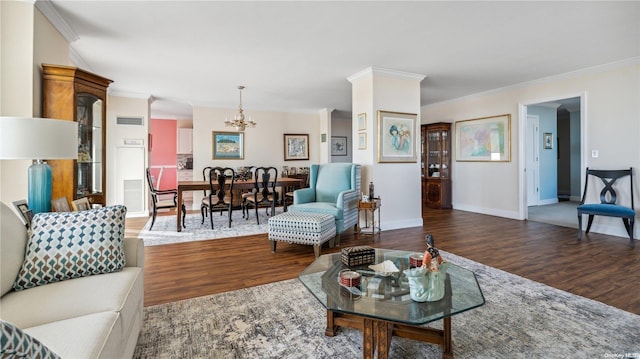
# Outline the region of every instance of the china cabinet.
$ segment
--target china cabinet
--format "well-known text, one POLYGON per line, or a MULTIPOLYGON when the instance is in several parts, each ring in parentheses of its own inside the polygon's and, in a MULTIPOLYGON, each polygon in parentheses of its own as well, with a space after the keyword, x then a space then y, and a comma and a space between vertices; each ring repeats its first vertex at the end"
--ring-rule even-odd
POLYGON ((105 150, 106 138, 106 89, 112 81, 81 69, 69 66, 42 64, 42 82, 43 104, 42 113, 43 117, 59 119, 78 122, 78 160, 52 160, 48 162, 52 168, 52 198, 66 197, 69 202, 82 197, 87 197, 91 204, 106 205, 105 189, 106 185, 106 154, 105 150))
POLYGON ((423 201, 427 207, 439 209, 442 208, 451 208, 451 123, 440 123, 426 124, 421 126, 421 140, 422 148, 421 153, 422 183, 422 191, 423 201))

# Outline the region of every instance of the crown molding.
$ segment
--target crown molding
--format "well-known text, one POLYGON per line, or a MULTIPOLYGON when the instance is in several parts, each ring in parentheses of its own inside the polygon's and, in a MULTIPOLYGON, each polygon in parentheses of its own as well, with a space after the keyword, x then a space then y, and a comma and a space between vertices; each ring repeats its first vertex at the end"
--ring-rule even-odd
POLYGON ((89 63, 85 61, 83 57, 75 51, 75 49, 71 46, 69 46, 69 55, 70 59, 75 66, 79 68, 81 68, 87 71, 94 72, 89 63))
POLYGON ((79 37, 75 31, 68 24, 56 9, 51 0, 35 0, 35 6, 51 23, 63 36, 69 44, 79 39, 79 37))
POLYGON ((592 74, 605 72, 628 66, 636 65, 640 64, 640 57, 634 57, 605 64, 585 68, 558 75, 551 76, 522 83, 499 88, 448 100, 434 103, 422 106, 424 108, 446 104, 450 104, 478 98, 536 85, 548 83, 557 81, 573 79, 583 76, 587 74, 592 74))
POLYGON ((129 98, 144 99, 148 100, 152 99, 155 100, 158 98, 153 97, 153 95, 149 93, 142 93, 132 92, 117 90, 108 90, 109 97, 110 96, 112 96, 129 98))
POLYGON ((425 75, 405 72, 396 70, 380 68, 373 67, 369 67, 352 75, 346 78, 351 83, 365 76, 370 75, 376 75, 395 78, 400 79, 411 80, 415 80, 420 82, 427 76, 425 75))

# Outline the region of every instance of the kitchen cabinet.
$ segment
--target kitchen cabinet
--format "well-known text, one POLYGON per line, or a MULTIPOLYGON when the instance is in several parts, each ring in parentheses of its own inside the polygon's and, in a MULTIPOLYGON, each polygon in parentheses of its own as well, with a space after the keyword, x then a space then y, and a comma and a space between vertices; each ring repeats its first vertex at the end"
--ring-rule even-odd
POLYGON ((193 128, 178 128, 177 133, 178 137, 177 142, 177 154, 192 154, 192 147, 193 141, 192 137, 193 133, 193 128))

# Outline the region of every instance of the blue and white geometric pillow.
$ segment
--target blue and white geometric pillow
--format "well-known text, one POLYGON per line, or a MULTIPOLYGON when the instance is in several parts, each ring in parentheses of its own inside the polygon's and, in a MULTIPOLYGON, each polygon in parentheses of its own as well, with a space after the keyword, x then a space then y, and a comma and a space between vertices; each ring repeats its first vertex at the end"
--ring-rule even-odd
POLYGON ((0 320, 1 339, 0 340, 0 358, 14 358, 37 359, 59 359, 61 358, 36 339, 25 333, 20 329, 5 321, 0 320))
POLYGON ((34 216, 31 226, 31 233, 27 245, 25 259, 13 287, 16 291, 50 283, 75 278, 118 271, 124 267, 125 261, 123 246, 125 228, 126 206, 116 205, 87 211, 39 213, 34 216))

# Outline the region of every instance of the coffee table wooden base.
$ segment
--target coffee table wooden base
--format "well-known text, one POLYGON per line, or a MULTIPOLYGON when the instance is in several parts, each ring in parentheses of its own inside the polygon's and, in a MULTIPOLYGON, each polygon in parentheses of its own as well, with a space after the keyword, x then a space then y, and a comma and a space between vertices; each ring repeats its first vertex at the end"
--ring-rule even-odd
POLYGON ((439 345, 442 347, 443 354, 443 358, 453 358, 453 353, 451 341, 451 318, 447 317, 443 319, 443 330, 439 329, 408 325, 351 314, 348 314, 327 310, 327 327, 325 331, 325 335, 330 336, 334 336, 339 326, 360 329, 363 333, 363 359, 373 359, 377 350, 377 359, 388 359, 388 354, 392 336, 394 336, 417 340, 439 345))

